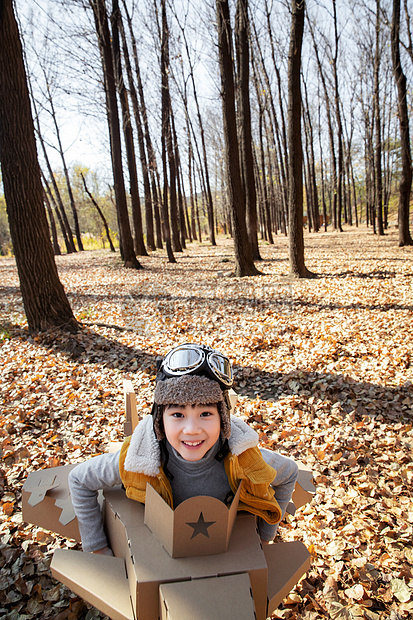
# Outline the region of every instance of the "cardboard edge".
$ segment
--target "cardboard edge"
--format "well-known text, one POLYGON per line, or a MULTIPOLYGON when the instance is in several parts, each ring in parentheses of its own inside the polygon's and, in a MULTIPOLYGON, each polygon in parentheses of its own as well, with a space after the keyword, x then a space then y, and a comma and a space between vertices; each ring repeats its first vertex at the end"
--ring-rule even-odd
MULTIPOLYGON (((311 469, 303 464, 301 461, 296 461, 299 469, 298 473, 298 477, 292 497, 292 502, 296 510, 306 504, 311 502, 316 491, 316 489, 313 483, 313 474, 311 469)), ((294 514, 295 511, 290 505, 287 509, 290 514, 294 514)))
POLYGON ((51 572, 53 577, 65 585, 78 595, 114 620, 135 620, 131 604, 128 581, 126 576, 124 560, 121 558, 61 549, 56 549, 51 562, 51 572))
MULTIPOLYGON (((185 500, 174 511, 155 490, 148 482, 146 489, 146 494, 144 522, 172 558, 187 557, 195 555, 205 555, 223 553, 227 550, 237 513, 242 482, 242 480, 229 507, 216 498, 205 496, 198 496, 185 500), (208 551, 203 539, 191 549, 186 543, 180 544, 182 533, 178 527, 181 522, 182 516, 186 514, 189 503, 204 499, 206 506, 216 514, 216 519, 221 522, 220 529, 215 532, 217 539, 208 541, 208 551), (225 526, 221 518, 226 521, 225 526)), ((202 504, 198 508, 202 513, 202 504)))
POLYGON ((234 575, 204 578, 187 581, 160 584, 159 589, 160 620, 192 620, 196 618, 200 620, 205 620, 212 617, 216 620, 227 620, 234 617, 240 620, 254 620, 256 617, 250 579, 248 573, 239 573, 234 575))
POLYGON ((48 468, 31 472, 25 481, 22 490, 22 519, 26 522, 63 536, 80 542, 80 535, 77 522, 71 500, 68 484, 68 474, 78 464, 70 464, 53 468, 48 468), (44 497, 39 501, 32 501, 33 492, 35 498, 37 489, 45 490, 44 497))
POLYGON ((132 381, 128 379, 124 379, 123 384, 125 411, 124 434, 125 437, 131 436, 133 432, 138 423, 138 416, 137 412, 136 395, 132 383, 132 381))
POLYGON ((274 610, 278 608, 282 601, 294 587, 300 579, 309 569, 311 565, 311 556, 304 544, 300 541, 295 541, 291 542, 283 542, 262 546, 267 563, 268 569, 268 577, 267 594, 268 598, 267 615, 269 616, 274 610))

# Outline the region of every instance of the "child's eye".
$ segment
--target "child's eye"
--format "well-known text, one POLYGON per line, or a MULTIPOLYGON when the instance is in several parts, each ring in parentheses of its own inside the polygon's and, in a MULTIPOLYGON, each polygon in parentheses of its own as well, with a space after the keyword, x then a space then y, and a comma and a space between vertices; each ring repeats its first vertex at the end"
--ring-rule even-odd
POLYGON ((183 416, 184 415, 180 412, 174 412, 173 414, 172 412, 172 417, 177 418, 182 418, 183 416))
POLYGON ((214 414, 211 413, 213 412, 206 411, 201 413, 201 417, 208 417, 214 414))

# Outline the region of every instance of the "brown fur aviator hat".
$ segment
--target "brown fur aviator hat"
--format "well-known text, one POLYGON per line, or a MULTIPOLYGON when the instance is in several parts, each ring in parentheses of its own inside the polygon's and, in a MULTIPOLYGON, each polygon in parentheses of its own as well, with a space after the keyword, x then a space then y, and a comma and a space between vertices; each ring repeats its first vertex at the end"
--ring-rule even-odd
POLYGON ((217 404, 221 419, 221 429, 223 437, 228 439, 231 433, 230 416, 224 397, 224 395, 218 383, 204 376, 192 375, 183 375, 176 378, 168 378, 157 383, 154 392, 154 401, 158 407, 158 411, 154 421, 154 429, 156 436, 159 441, 165 437, 162 420, 163 407, 166 405, 198 405, 217 404))

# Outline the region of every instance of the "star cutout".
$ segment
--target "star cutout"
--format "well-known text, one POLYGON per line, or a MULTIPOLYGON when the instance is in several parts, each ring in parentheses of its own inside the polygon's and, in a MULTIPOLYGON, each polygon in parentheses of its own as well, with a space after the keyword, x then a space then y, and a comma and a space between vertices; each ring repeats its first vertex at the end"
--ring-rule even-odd
POLYGON ((203 514, 201 511, 197 522, 191 522, 193 523, 187 522, 186 524, 193 528, 193 533, 191 537, 191 540, 198 535, 201 534, 209 538, 208 528, 216 522, 206 522, 204 519, 203 514))

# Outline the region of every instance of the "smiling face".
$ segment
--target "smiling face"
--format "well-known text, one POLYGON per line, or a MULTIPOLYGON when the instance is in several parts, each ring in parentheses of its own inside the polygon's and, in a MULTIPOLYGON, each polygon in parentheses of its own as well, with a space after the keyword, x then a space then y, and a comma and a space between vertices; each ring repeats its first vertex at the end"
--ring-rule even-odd
POLYGON ((208 450, 214 446, 220 436, 221 426, 221 419, 216 404, 210 405, 167 405, 163 414, 163 422, 165 434, 167 439, 172 446, 185 460, 194 462, 199 460, 205 455, 208 450))

